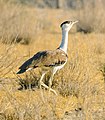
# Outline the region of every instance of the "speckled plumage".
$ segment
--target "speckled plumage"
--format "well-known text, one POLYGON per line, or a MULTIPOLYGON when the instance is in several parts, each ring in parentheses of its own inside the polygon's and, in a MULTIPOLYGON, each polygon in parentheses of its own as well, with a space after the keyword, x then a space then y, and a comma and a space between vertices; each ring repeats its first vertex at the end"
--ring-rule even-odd
POLYGON ((56 67, 64 64, 67 60, 67 55, 64 51, 60 49, 57 49, 53 51, 49 50, 50 51, 41 51, 37 53, 32 57, 25 62, 19 67, 20 71, 17 73, 20 74, 31 68, 32 69, 39 67, 47 67, 45 68, 50 67, 56 67))

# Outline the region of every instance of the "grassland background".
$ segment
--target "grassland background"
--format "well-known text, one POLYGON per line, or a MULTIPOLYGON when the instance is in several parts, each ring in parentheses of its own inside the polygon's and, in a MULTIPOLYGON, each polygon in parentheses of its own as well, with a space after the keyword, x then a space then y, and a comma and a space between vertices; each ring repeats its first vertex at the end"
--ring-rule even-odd
MULTIPOLYGON (((104 13, 105 9, 101 0, 96 0, 94 7, 93 7, 91 1, 85 2, 84 7, 80 9, 67 9, 63 8, 57 9, 51 9, 49 8, 41 9, 19 3, 14 2, 14 0, 0 0, 0 120, 64 120, 105 120, 105 23, 104 25, 105 17, 104 13), (49 96, 48 91, 43 89, 43 96, 38 86, 38 81, 40 78, 40 70, 37 69, 19 76, 15 74, 22 63, 38 51, 41 51, 46 49, 51 50, 56 49, 59 45, 61 41, 61 30, 59 26, 64 20, 79 20, 78 24, 72 28, 69 35, 68 56, 69 56, 67 65, 60 71, 55 75, 52 87, 58 92, 58 96, 54 96, 52 92, 49 96)), ((49 76, 44 77, 44 81, 48 84, 48 80, 49 76)))

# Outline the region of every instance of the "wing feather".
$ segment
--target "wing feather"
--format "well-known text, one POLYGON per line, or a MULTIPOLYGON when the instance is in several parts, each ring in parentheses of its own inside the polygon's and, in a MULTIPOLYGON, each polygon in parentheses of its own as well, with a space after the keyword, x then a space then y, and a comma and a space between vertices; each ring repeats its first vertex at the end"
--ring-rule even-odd
POLYGON ((22 66, 19 67, 19 69, 23 69, 27 70, 29 68, 44 67, 42 66, 48 67, 53 66, 51 67, 55 66, 59 66, 63 64, 67 61, 67 54, 65 54, 65 52, 59 49, 58 49, 54 51, 43 51, 36 53, 33 57, 29 59, 25 62, 24 62, 22 66))

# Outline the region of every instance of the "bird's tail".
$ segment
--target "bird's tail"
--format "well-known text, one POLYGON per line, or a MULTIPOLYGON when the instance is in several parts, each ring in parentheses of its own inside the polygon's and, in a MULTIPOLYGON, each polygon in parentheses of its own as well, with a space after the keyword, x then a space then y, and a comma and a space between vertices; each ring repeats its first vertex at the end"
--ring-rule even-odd
POLYGON ((25 72, 27 70, 23 69, 21 69, 15 74, 21 74, 25 72))

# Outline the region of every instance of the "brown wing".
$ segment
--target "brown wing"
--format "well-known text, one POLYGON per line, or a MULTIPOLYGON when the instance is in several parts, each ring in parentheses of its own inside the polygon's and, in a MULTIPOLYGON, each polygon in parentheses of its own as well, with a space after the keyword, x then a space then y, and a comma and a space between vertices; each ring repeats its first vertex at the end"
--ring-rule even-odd
POLYGON ((33 57, 29 59, 25 62, 24 62, 22 66, 19 67, 19 70, 20 68, 22 72, 24 72, 29 68, 44 67, 42 66, 48 67, 53 66, 51 67, 55 66, 59 66, 65 63, 67 59, 67 54, 65 54, 65 52, 59 49, 58 49, 54 51, 43 51, 39 52, 33 56, 33 57))
POLYGON ((59 66, 63 64, 67 61, 67 54, 64 53, 65 52, 59 49, 56 50, 54 51, 47 51, 46 55, 41 58, 38 62, 37 61, 34 61, 36 63, 36 66, 42 67, 41 66, 49 67, 52 66, 53 67, 53 66, 59 66), (36 63, 37 62, 37 63, 36 63))

